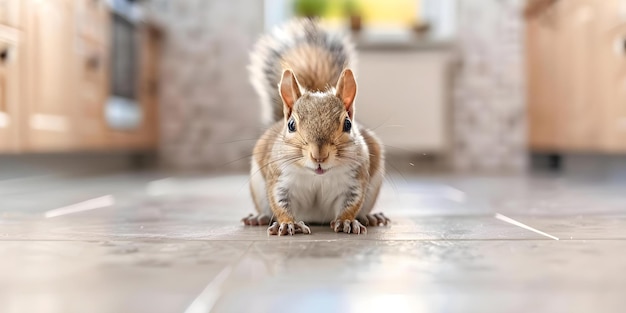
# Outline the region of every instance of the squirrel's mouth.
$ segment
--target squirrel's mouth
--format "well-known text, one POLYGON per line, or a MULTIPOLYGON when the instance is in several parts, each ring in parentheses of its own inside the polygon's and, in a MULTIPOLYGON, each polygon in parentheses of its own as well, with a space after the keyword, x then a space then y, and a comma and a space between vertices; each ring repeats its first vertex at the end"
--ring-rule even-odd
POLYGON ((321 167, 322 166, 318 164, 318 167, 314 170, 316 174, 320 175, 324 174, 327 170, 322 169, 321 167))

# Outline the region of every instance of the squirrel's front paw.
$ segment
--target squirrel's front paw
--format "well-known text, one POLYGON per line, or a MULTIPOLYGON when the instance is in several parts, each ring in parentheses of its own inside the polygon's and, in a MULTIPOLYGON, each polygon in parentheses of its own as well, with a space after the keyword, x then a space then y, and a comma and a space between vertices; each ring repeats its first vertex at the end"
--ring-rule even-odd
POLYGON ((358 220, 341 220, 339 219, 331 222, 331 228, 336 232, 340 232, 358 234, 367 234, 367 228, 361 224, 358 220))
POLYGON ((278 222, 275 222, 267 229, 268 235, 276 235, 280 236, 287 235, 293 235, 297 233, 311 234, 310 228, 302 221, 296 223, 292 222, 279 224, 278 222))

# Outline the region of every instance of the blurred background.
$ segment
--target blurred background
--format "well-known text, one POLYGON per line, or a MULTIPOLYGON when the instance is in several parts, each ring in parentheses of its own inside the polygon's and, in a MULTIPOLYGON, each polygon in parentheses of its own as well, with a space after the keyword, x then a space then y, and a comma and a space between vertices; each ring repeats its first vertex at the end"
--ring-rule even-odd
POLYGON ((0 0, 0 312, 274 312, 290 308, 311 312, 527 312, 622 312, 626 304, 626 280, 620 275, 626 268, 626 111, 626 0, 0 0), (387 150, 387 173, 375 212, 383 211, 394 221, 388 227, 368 227, 368 235, 335 234, 327 225, 312 227, 313 235, 275 238, 267 236, 266 227, 245 227, 239 219, 254 211, 248 187, 251 149, 262 132, 259 101, 248 79, 249 52, 260 35, 295 16, 320 18, 327 26, 351 35, 358 51, 356 121, 375 130, 387 150))
POLYGON ((626 5, 623 1, 491 0, 336 0, 235 0, 231 1, 103 0, 0 0, 0 176, 25 171, 110 169, 130 164, 136 167, 157 166, 161 168, 191 171, 245 171, 249 165, 247 157, 260 132, 258 100, 247 78, 248 53, 259 35, 295 16, 320 17, 329 26, 352 34, 360 57, 356 67, 360 89, 357 103, 358 121, 376 130, 387 146, 387 153, 399 171, 448 171, 502 173, 523 173, 534 167, 563 168, 582 160, 588 166, 614 165, 626 149, 626 89, 624 71, 626 5))

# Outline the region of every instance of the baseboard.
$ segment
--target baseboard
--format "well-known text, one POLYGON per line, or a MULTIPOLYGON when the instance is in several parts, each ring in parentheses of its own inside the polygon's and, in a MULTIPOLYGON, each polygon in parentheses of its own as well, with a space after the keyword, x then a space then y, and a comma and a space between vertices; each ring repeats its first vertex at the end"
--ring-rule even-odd
POLYGON ((626 178, 626 155, 612 155, 590 154, 559 153, 555 154, 534 153, 531 158, 532 169, 537 172, 551 172, 569 176, 610 179, 622 179, 626 178))
POLYGON ((13 155, 0 155, 0 180, 24 177, 46 175, 62 175, 92 174, 125 171, 136 169, 144 169, 156 166, 157 162, 156 154, 149 152, 144 152, 140 153, 100 153, 78 154, 35 154, 13 155))

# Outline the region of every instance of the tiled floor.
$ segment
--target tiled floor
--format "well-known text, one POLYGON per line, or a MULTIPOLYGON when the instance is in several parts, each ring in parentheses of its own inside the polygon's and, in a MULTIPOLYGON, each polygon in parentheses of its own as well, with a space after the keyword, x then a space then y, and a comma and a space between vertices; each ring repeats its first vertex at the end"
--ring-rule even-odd
POLYGON ((0 180, 0 312, 281 312, 624 312, 626 308, 626 181, 529 177, 471 177, 453 176, 427 177, 390 177, 378 205, 394 222, 388 227, 370 228, 367 235, 334 234, 329 227, 313 227, 313 234, 290 237, 267 237, 265 228, 243 227, 238 220, 252 211, 245 175, 175 178, 157 174, 123 174, 104 176, 71 177, 47 176, 0 180))

